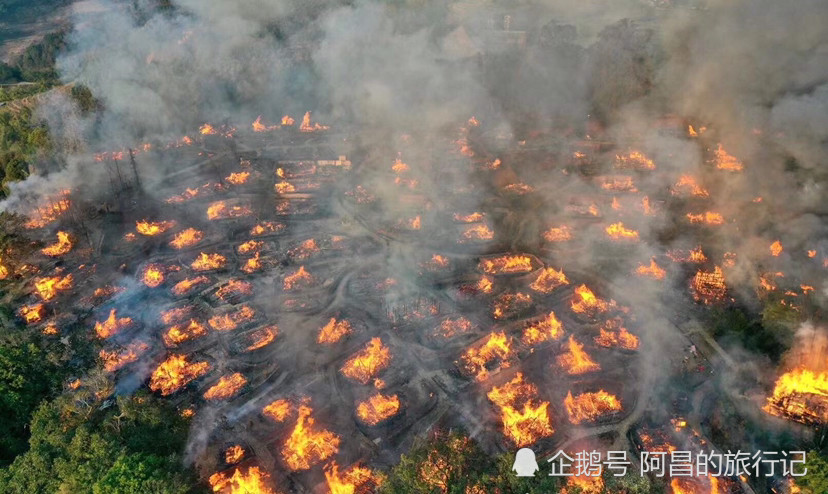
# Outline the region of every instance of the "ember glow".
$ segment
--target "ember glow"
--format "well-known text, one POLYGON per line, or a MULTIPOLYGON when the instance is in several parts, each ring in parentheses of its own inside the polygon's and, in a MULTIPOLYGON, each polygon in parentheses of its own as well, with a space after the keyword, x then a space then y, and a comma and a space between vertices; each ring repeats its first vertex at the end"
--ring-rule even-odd
POLYGON ((176 392, 191 382, 207 373, 210 368, 209 363, 202 361, 190 362, 187 355, 171 355, 168 359, 161 363, 151 375, 149 386, 152 391, 159 392, 161 395, 166 396, 176 392))
POLYGON ((251 229, 250 234, 254 236, 258 236, 267 234, 276 233, 284 229, 286 225, 271 221, 266 221, 258 223, 251 229))
POLYGON ((595 392, 586 392, 573 397, 571 390, 567 395, 564 402, 570 421, 574 424, 580 424, 586 422, 592 422, 612 413, 620 411, 622 409, 620 401, 613 395, 603 390, 595 392))
POLYGON ((564 242, 568 241, 572 239, 572 233, 570 227, 563 225, 562 226, 549 228, 543 235, 544 239, 549 242, 564 242))
POLYGON ((568 348, 567 352, 558 356, 557 361, 558 365, 564 369, 569 375, 577 375, 596 371, 600 369, 600 365, 593 361, 589 355, 583 349, 583 344, 579 344, 571 334, 568 341, 568 348))
POLYGON ((459 317, 457 318, 449 318, 442 321, 440 325, 436 328, 435 332, 442 337, 448 339, 460 334, 468 333, 473 329, 473 323, 464 317, 459 317))
POLYGON ((109 351, 104 349, 100 351, 99 356, 104 363, 104 369, 108 372, 115 372, 127 365, 137 361, 149 348, 148 344, 142 341, 134 341, 122 349, 109 351))
POLYGON ((639 345, 639 341, 638 337, 631 333, 622 325, 622 321, 618 319, 607 321, 599 330, 599 335, 594 337, 594 340, 597 345, 604 347, 613 347, 628 350, 636 350, 639 345))
POLYGON ((699 185, 694 177, 690 175, 682 175, 673 187, 671 192, 675 195, 683 194, 698 197, 705 198, 709 197, 709 193, 706 189, 699 185))
POLYGON ((328 458, 338 451, 340 440, 339 436, 327 430, 317 427, 312 416, 313 410, 308 406, 302 404, 299 408, 297 421, 282 450, 282 459, 291 470, 307 470, 312 466, 328 458))
POLYGON ((723 300, 727 292, 727 288, 722 270, 719 266, 716 266, 712 272, 698 271, 691 281, 691 289, 694 299, 699 302, 710 303, 723 300))
POLYGON ((52 257, 56 257, 64 255, 70 252, 73 246, 73 242, 68 232, 61 231, 57 231, 57 242, 47 246, 41 250, 42 254, 52 257))
POLYGON ((383 344, 380 338, 372 338, 364 348, 347 360, 341 370, 342 374, 349 378, 361 383, 366 384, 376 377, 389 366, 391 358, 391 353, 389 348, 383 344))
POLYGON ((292 408, 290 402, 285 399, 279 399, 270 403, 262 409, 262 413, 269 418, 277 422, 284 422, 291 413, 292 408))
POLYGON ((384 421, 397 414, 400 409, 400 401, 397 395, 386 396, 380 393, 376 393, 367 400, 359 403, 357 406, 357 415, 361 421, 369 425, 376 425, 384 421))

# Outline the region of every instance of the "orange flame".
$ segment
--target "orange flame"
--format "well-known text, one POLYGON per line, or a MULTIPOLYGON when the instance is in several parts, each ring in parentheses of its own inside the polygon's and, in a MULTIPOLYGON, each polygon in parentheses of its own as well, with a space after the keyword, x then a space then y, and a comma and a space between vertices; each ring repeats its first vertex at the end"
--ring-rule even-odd
POLYGON ((620 155, 616 154, 616 167, 621 168, 632 168, 642 170, 654 170, 656 167, 654 161, 639 151, 633 150, 624 155, 620 155))
POLYGON ((704 198, 709 197, 709 192, 697 183, 696 179, 690 175, 682 175, 674 186, 671 191, 673 195, 678 195, 682 193, 704 198))
POLYGON ((236 395, 247 383, 247 379, 239 372, 223 376, 203 394, 204 398, 208 400, 223 400, 228 399, 236 395))
POLYGON ((119 351, 108 351, 103 349, 99 352, 99 356, 104 363, 104 369, 108 372, 114 372, 133 362, 137 361, 142 354, 149 348, 148 344, 142 341, 134 341, 119 351))
POLYGON ((466 214, 454 213, 453 216, 454 220, 461 223, 475 223, 479 222, 483 220, 486 214, 479 212, 472 212, 474 213, 466 214))
POLYGON ((462 316, 455 318, 450 318, 443 320, 441 324, 436 329, 436 333, 447 339, 451 338, 458 334, 467 333, 471 331, 473 326, 469 320, 462 316))
POLYGON ((209 477, 209 481, 213 492, 225 494, 279 494, 267 485, 271 482, 269 475, 256 466, 252 466, 244 470, 240 468, 235 468, 231 476, 224 473, 216 473, 209 477))
POLYGON ((614 320, 607 321, 600 330, 599 336, 594 337, 595 344, 605 347, 619 347, 628 350, 633 350, 637 349, 639 345, 639 341, 638 337, 628 331, 623 325, 619 317, 614 320))
POLYGON ((609 308, 609 304, 605 301, 595 296, 594 293, 585 285, 583 284, 575 289, 575 294, 571 302, 571 308, 575 313, 592 314, 599 312, 604 312, 609 308))
POLYGON ((29 305, 21 307, 20 312, 21 316, 27 324, 32 324, 38 322, 42 320, 45 307, 42 303, 37 303, 39 304, 29 305))
POLYGON ((798 368, 784 374, 778 378, 772 394, 767 400, 764 410, 769 413, 782 416, 804 417, 823 422, 828 422, 828 371, 818 372, 802 368, 798 368), (819 408, 813 406, 820 402, 824 404, 819 408))
POLYGON ((380 338, 375 337, 371 339, 364 349, 358 352, 345 362, 341 370, 344 375, 363 384, 367 384, 370 380, 378 375, 388 367, 390 363, 391 355, 390 349, 383 344, 380 338))
POLYGON ((155 236, 164 233, 175 226, 175 222, 173 221, 151 222, 147 220, 144 220, 136 222, 136 231, 141 234, 147 236, 155 236))
POLYGON ((200 134, 203 135, 213 135, 218 134, 216 130, 212 125, 205 123, 199 129, 200 134))
POLYGON ((601 178, 600 183, 601 188, 608 191, 625 192, 631 192, 629 193, 637 192, 637 189, 631 176, 610 176, 601 178))
POLYGON ((568 352, 557 357, 557 363, 571 375, 577 375, 600 370, 600 365, 593 361, 587 353, 583 349, 583 345, 578 343, 571 334, 568 341, 568 352))
POLYGON ((71 251, 73 244, 69 233, 60 230, 57 234, 58 239, 56 243, 45 247, 40 251, 45 255, 55 257, 64 255, 71 251))
POLYGON ((508 367, 509 363, 506 360, 512 356, 511 340, 502 331, 497 333, 490 333, 486 339, 481 345, 467 349, 465 353, 461 356, 461 366, 466 373, 474 376, 479 381, 483 381, 489 377, 489 367, 495 360, 501 360, 501 367, 508 367))
POLYGON ((479 266, 481 270, 488 274, 501 274, 524 273, 528 272, 532 270, 532 262, 531 257, 524 255, 506 255, 494 258, 481 260, 479 266))
POLYGON ((345 319, 337 321, 337 319, 332 317, 327 324, 322 327, 319 331, 317 342, 321 344, 329 344, 338 342, 344 336, 351 333, 352 331, 350 323, 345 319))
POLYGON ((256 252, 252 258, 247 259, 242 267, 242 271, 248 274, 255 272, 263 268, 260 259, 260 253, 256 252))
POLYGON ((196 271, 205 271, 223 268, 226 262, 226 258, 218 253, 208 254, 201 252, 199 257, 196 258, 191 264, 191 268, 196 271))
POLYGON ((207 211, 207 218, 210 220, 216 220, 242 217, 251 215, 252 211, 248 206, 236 205, 230 206, 224 201, 217 201, 209 205, 207 211))
POLYGON ((180 296, 188 294, 192 290, 199 285, 205 284, 209 282, 209 278, 203 275, 198 276, 193 278, 188 278, 181 281, 177 283, 173 286, 171 290, 173 294, 180 296))
POLYGON ((243 447, 239 445, 234 445, 229 447, 225 451, 225 462, 229 465, 238 463, 245 456, 245 451, 243 447))
POLYGON ((165 271, 163 266, 154 263, 146 266, 143 271, 142 276, 142 280, 145 285, 151 288, 159 287, 165 280, 165 271))
POLYGON ((312 132, 317 131, 326 130, 330 127, 315 123, 311 125, 310 120, 311 114, 310 110, 304 114, 299 130, 302 132, 312 132))
POLYGON ((744 167, 742 163, 736 158, 725 151, 720 142, 717 148, 714 152, 715 156, 716 167, 721 170, 736 172, 742 171, 744 167))
POLYGON ((357 409, 357 415, 361 421, 369 425, 375 425, 397 414, 400 408, 400 401, 397 395, 385 396, 380 393, 376 393, 367 400, 358 404, 357 409))
POLYGON ((253 288, 251 283, 243 280, 231 280, 216 291, 216 296, 225 301, 235 296, 242 296, 251 295, 253 292, 253 288))
POLYGON ((565 406, 570 420, 573 424, 580 424, 584 422, 592 422, 608 414, 622 410, 621 404, 617 397, 603 390, 595 392, 589 392, 583 393, 574 397, 570 391, 564 401, 565 406))
POLYGON ((639 234, 636 230, 627 229, 622 222, 617 222, 606 227, 605 230, 609 237, 615 240, 638 240, 639 234))
POLYGON ((777 257, 782 253, 784 249, 783 248, 779 240, 775 240, 771 245, 770 248, 770 252, 772 256, 777 257))
POLYGON ((283 224, 271 221, 265 221, 257 224, 251 229, 250 234, 254 236, 258 236, 270 233, 275 233, 285 228, 285 225, 283 224))
POLYGON ((277 399, 263 408, 262 412, 264 415, 277 422, 284 422, 290 414, 291 410, 291 406, 289 401, 285 399, 277 399))
POLYGON ((193 228, 188 228, 176 234, 170 244, 174 249, 182 249, 193 246, 200 242, 204 237, 204 233, 193 228))
POLYGON ((73 276, 69 274, 65 276, 56 275, 58 276, 45 277, 36 279, 34 285, 37 294, 42 300, 47 301, 55 297, 60 291, 64 291, 70 289, 73 283, 73 276))
POLYGON ((189 363, 187 355, 171 355, 168 359, 161 363, 151 375, 149 386, 152 391, 160 392, 164 396, 172 394, 199 377, 207 373, 211 365, 207 362, 197 362, 189 363))
POLYGON ((355 494, 358 488, 369 483, 377 484, 378 480, 368 468, 357 466, 353 466, 346 471, 340 474, 336 462, 333 462, 329 469, 325 469, 325 477, 330 494, 355 494))
POLYGON ((303 405, 299 407, 296 425, 285 443, 282 453, 282 458, 291 470, 305 470, 317 463, 326 459, 338 451, 340 439, 337 435, 324 429, 317 430, 314 426, 316 420, 311 416, 312 410, 309 406, 303 405))
POLYGON ((558 339, 563 335, 563 325, 557 318, 553 310, 546 317, 536 322, 532 323, 524 329, 522 340, 525 344, 530 345, 558 339))
POLYGON ((598 476, 593 476, 581 475, 568 477, 566 487, 562 489, 561 494, 570 494, 571 491, 567 488, 578 488, 581 494, 601 494, 604 490, 604 482, 602 477, 598 476))
POLYGON ((234 185, 240 185, 244 184, 248 181, 251 174, 247 170, 242 172, 234 172, 229 174, 224 180, 234 185))
POLYGON ((283 286, 284 290, 291 290, 299 286, 307 287, 313 284, 315 280, 313 276, 305 270, 304 266, 302 264, 297 271, 290 275, 286 275, 283 281, 283 286))
POLYGON ((706 303, 711 303, 722 299, 725 297, 727 289, 722 269, 717 265, 712 272, 698 271, 691 282, 694 300, 706 303))
POLYGON ((263 248, 264 242, 260 241, 253 240, 249 240, 239 245, 238 250, 237 248, 238 253, 243 255, 247 254, 256 253, 263 248))
POLYGON ((162 338, 166 346, 170 347, 174 347, 183 342, 201 337, 207 334, 207 328, 201 323, 195 319, 191 319, 186 325, 181 324, 172 326, 163 334, 162 338))
POLYGON ((564 242, 572 239, 572 235, 570 227, 563 225, 558 227, 552 227, 543 234, 544 239, 549 242, 564 242))
POLYGON ((118 333, 122 329, 126 328, 132 324, 132 319, 128 317, 122 318, 116 318, 116 309, 112 308, 110 311, 108 318, 103 321, 95 322, 95 330, 98 336, 102 339, 106 339, 118 333))
POLYGON ((218 331, 227 331, 235 329, 242 323, 252 320, 255 315, 255 311, 250 307, 245 305, 236 310, 213 316, 207 321, 211 328, 218 331))
POLYGON ((666 271, 657 265, 654 258, 651 258, 650 264, 651 265, 647 266, 640 264, 636 270, 636 274, 640 276, 645 277, 651 278, 655 280, 660 280, 664 279, 666 275, 666 271))
POLYGON ((494 238, 494 232, 487 224, 476 224, 474 225, 470 225, 465 228, 462 233, 463 240, 490 240, 494 238))
MULTIPOLYGON (((262 122, 262 117, 260 114, 252 124, 252 128, 254 132, 260 133, 265 132, 272 131, 280 128, 280 125, 267 125, 262 122)), ((289 117, 283 117, 282 125, 293 125, 293 120, 289 117), (284 123, 286 118, 291 120, 288 124, 284 123)))
POLYGON ((536 279, 529 285, 531 289, 541 293, 550 293, 559 287, 568 284, 569 281, 564 273, 551 267, 543 269, 536 279))
POLYGON ((319 252, 320 250, 314 238, 303 241, 299 246, 289 249, 288 254, 292 258, 297 260, 306 259, 310 257, 314 254, 319 252))
POLYGON ((691 223, 702 223, 710 225, 719 225, 724 224, 724 217, 720 213, 708 211, 707 212, 696 214, 691 213, 687 213, 686 216, 691 223))
POLYGON ((281 121, 281 125, 284 126, 291 126, 295 124, 295 119, 288 115, 286 115, 282 117, 281 121))
POLYGON ((273 342, 279 331, 278 326, 274 324, 257 330, 250 335, 251 341, 250 345, 244 350, 249 351, 256 350, 268 345, 273 342))
POLYGON ((533 384, 524 382, 522 373, 517 373, 515 378, 500 387, 493 387, 487 396, 492 402, 500 408, 504 434, 518 447, 529 445, 541 438, 551 436, 554 432, 551 423, 548 409, 549 402, 537 400, 537 389, 533 384), (523 406, 520 408, 521 401, 523 406))

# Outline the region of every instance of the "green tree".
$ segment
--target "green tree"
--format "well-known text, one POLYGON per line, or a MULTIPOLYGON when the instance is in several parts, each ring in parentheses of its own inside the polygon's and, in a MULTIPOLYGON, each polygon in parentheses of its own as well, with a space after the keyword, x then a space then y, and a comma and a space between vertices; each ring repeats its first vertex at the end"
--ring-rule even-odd
POLYGON ((807 475, 795 478, 796 485, 802 488, 803 492, 810 494, 819 494, 828 492, 828 459, 817 451, 810 451, 806 459, 807 475))

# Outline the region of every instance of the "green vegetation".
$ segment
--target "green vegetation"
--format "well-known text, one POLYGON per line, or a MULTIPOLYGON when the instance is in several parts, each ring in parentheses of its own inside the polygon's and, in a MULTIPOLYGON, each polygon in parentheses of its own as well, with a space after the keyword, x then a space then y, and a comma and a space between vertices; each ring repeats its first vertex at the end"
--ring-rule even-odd
POLYGON ((188 423, 167 405, 146 394, 118 397, 113 404, 86 401, 70 394, 43 404, 35 413, 31 425, 30 450, 18 457, 7 469, 0 471, 0 492, 15 494, 42 492, 89 494, 184 494, 198 492, 193 472, 183 468, 180 452, 188 433, 188 423))
POLYGON ((805 476, 796 478, 795 482, 802 490, 805 494, 816 494, 828 492, 828 458, 816 451, 810 451, 806 459, 806 467, 808 470, 805 476))

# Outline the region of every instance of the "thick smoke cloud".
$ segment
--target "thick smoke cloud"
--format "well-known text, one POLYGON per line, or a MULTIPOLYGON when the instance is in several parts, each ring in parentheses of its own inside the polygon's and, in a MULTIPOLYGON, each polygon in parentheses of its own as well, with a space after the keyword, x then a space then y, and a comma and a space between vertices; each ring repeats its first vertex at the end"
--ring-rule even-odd
MULTIPOLYGON (((480 206, 488 189, 518 181, 539 185, 543 197, 518 219, 503 213, 514 234, 502 245, 535 246, 542 230, 559 220, 566 205, 558 202, 557 188, 589 194, 590 186, 577 176, 558 177, 532 164, 505 163, 491 184, 478 179, 470 170, 452 171, 452 184, 437 183, 432 172, 441 168, 439 152, 426 145, 457 131, 457 123, 476 115, 496 142, 523 139, 537 127, 564 122, 549 139, 560 139, 559 162, 568 159, 583 133, 613 140, 619 149, 639 149, 658 163, 658 172, 638 182, 640 189, 664 194, 683 173, 704 179, 716 194, 705 207, 722 213, 728 223, 704 241, 708 254, 720 265, 726 252, 737 253, 728 283, 738 293, 752 298, 759 274, 772 269, 794 279, 805 276, 828 293, 823 277, 815 277, 797 254, 813 248, 828 258, 824 205, 828 120, 828 3, 808 0, 791 5, 776 1, 712 1, 689 8, 653 8, 646 2, 525 2, 517 14, 495 2, 409 2, 413 7, 377 1, 335 2, 180 0, 174 11, 153 15, 149 3, 113 4, 104 13, 79 14, 68 52, 58 62, 65 80, 87 85, 105 108, 95 121, 82 121, 63 100, 47 101, 41 113, 57 139, 86 142, 88 152, 114 149, 148 140, 177 138, 207 121, 245 127, 260 114, 272 120, 313 110, 315 120, 360 130, 355 146, 369 147, 365 167, 387 170, 399 151, 404 161, 429 164, 415 173, 429 202, 460 200, 442 192, 449 188, 478 190, 480 199, 462 204, 471 211, 480 206), (723 175, 712 170, 703 144, 665 131, 652 123, 671 113, 710 128, 716 139, 746 164, 744 174, 723 175), (526 30, 527 48, 519 57, 500 40, 492 41, 491 31, 502 31, 508 15, 511 31, 526 30), (768 245, 780 238, 785 246, 784 255, 768 261, 768 245)), ((568 254, 563 268, 604 269, 617 298, 634 304, 650 350, 641 368, 648 383, 670 371, 662 356, 680 350, 682 340, 664 317, 686 293, 686 285, 668 289, 644 284, 630 273, 611 270, 620 256, 645 262, 669 249, 694 247, 699 239, 654 200, 652 216, 624 218, 647 241, 623 251, 608 251, 603 225, 579 232, 588 247, 568 254)), ((16 211, 27 203, 20 198, 105 179, 105 170, 82 154, 67 151, 64 170, 14 186, 12 199, 1 207, 16 211)), ((398 278, 412 277, 388 296, 405 299, 419 288, 410 268, 420 252, 397 246, 362 262, 379 262, 398 278)), ((214 425, 210 416, 194 434, 191 452, 198 457, 214 425)), ((405 208, 388 207, 383 221, 393 224, 405 208)), ((310 329, 317 321, 295 321, 296 328, 310 329)), ((394 198, 398 190, 379 190, 378 195, 394 198)))

